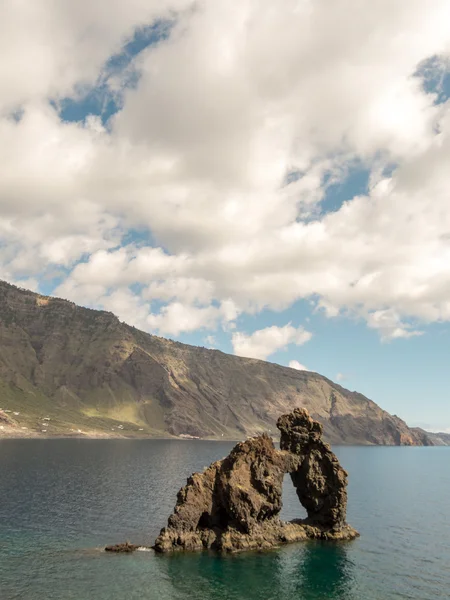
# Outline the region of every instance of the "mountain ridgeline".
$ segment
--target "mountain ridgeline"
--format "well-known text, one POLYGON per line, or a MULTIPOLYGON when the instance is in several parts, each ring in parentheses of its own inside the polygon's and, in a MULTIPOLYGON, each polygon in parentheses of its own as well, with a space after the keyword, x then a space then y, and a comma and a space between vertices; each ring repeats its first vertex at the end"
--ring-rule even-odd
POLYGON ((82 435, 173 436, 224 439, 239 439, 266 431, 276 436, 275 424, 279 416, 298 407, 306 407, 313 418, 323 423, 325 438, 333 444, 433 445, 440 442, 423 430, 410 428, 400 418, 391 415, 361 394, 347 390, 317 373, 296 370, 259 360, 228 355, 220 351, 191 346, 147 334, 123 323, 111 313, 83 308, 65 300, 42 296, 0 281, 0 435, 82 435))

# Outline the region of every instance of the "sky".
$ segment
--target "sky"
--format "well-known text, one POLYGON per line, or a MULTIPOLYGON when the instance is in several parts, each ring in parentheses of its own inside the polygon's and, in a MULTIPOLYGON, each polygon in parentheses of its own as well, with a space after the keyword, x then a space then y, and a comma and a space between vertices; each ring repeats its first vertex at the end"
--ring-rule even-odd
POLYGON ((450 5, 449 0, 333 0, 238 0, 95 0, 6 0, 0 7, 0 279, 84 305, 114 312, 120 319, 150 333, 193 344, 318 372, 373 399, 383 408, 414 425, 437 431, 450 431, 450 394, 448 385, 450 337, 450 5))

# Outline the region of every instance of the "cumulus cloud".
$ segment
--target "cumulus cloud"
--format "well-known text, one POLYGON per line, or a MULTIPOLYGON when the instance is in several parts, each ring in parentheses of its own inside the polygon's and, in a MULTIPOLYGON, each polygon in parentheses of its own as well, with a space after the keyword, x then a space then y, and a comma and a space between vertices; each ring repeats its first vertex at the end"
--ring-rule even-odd
POLYGON ((149 315, 148 322, 150 329, 171 335, 176 335, 182 332, 189 332, 204 328, 210 329, 215 328, 216 323, 219 316, 219 312, 217 308, 212 306, 201 308, 186 306, 178 302, 174 302, 164 307, 159 314, 153 315, 149 315))
POLYGON ((369 313, 367 320, 368 326, 379 331, 382 340, 389 340, 403 338, 408 338, 422 335, 425 332, 418 330, 414 330, 410 324, 402 322, 396 312, 387 308, 386 310, 380 310, 369 313))
POLYGON ((241 332, 236 332, 232 334, 232 340, 233 350, 236 355, 252 358, 265 359, 278 350, 286 348, 289 344, 302 345, 307 342, 312 338, 312 334, 301 327, 296 328, 289 324, 282 327, 273 326, 253 332, 252 334, 248 334, 241 332))
POLYGON ((141 329, 147 329, 148 315, 150 310, 150 306, 144 302, 137 296, 133 294, 127 289, 119 289, 114 291, 110 294, 99 299, 99 303, 107 310, 111 311, 122 320, 129 324, 141 329))
POLYGON ((191 3, 180 0, 122 0, 98 0, 94 3, 84 0, 79 0, 75 3, 65 0, 58 2, 51 0, 25 0, 20 3, 5 3, 2 7, 2 17, 0 21, 0 71, 2 75, 0 86, 0 111, 16 109, 30 102, 39 102, 43 99, 68 96, 76 92, 76 87, 95 82, 103 65, 110 56, 120 51, 125 41, 132 37, 136 28, 152 24, 155 19, 170 18, 174 12, 187 8, 191 3))
MULTIPOLYGON (((222 327, 232 332, 238 316, 266 309, 281 310, 306 297, 329 317, 344 315, 363 320, 385 340, 421 335, 424 324, 450 320, 450 214, 448 207, 450 144, 450 102, 437 102, 439 89, 424 85, 448 72, 450 49, 450 6, 447 0, 398 0, 394 12, 388 0, 375 0, 368 5, 343 1, 306 3, 242 0, 237 6, 227 1, 148 0, 79 2, 45 0, 6 5, 0 21, 0 242, 0 277, 13 281, 39 281, 61 268, 65 276, 54 293, 81 303, 117 311, 120 317, 148 330, 175 336, 184 331, 222 327), (120 89, 120 109, 106 124, 93 114, 77 123, 62 121, 59 109, 64 98, 78 99, 104 80, 109 58, 122 50, 136 32, 166 20, 173 24, 169 36, 130 59, 136 78, 130 87, 122 72, 106 83, 107 93, 120 89), (368 192, 348 199, 332 213, 323 213, 321 204, 331 183, 341 182, 356 163, 369 171, 368 192)), ((234 349, 262 357, 287 344, 277 327, 271 334, 234 332, 234 349)))
POLYGON ((201 329, 215 329, 217 322, 221 316, 221 309, 215 306, 201 307, 188 306, 178 302, 174 302, 163 307, 160 313, 155 315, 152 314, 148 316, 147 322, 151 330, 170 335, 177 335, 182 332, 189 332, 201 329))
POLYGON ((217 347, 217 343, 216 339, 213 335, 209 335, 204 338, 204 342, 206 343, 208 348, 213 349, 217 347))
POLYGON ((214 286, 213 282, 197 278, 188 278, 180 277, 171 279, 170 278, 154 281, 147 287, 143 294, 144 298, 167 301, 176 299, 188 304, 198 303, 203 304, 209 304, 214 296, 214 286))
POLYGON ((294 369, 299 370, 309 371, 309 369, 298 361, 296 360, 291 360, 288 365, 289 367, 294 369))

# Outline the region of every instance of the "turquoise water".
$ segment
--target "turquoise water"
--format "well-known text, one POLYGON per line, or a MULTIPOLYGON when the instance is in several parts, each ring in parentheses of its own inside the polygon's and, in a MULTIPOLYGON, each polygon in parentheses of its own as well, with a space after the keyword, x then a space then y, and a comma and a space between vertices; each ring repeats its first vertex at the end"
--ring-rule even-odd
MULTIPOLYGON (((0 600, 131 599, 266 600, 282 598, 288 600, 377 600, 450 598, 450 448, 410 448, 340 447, 334 449, 350 475, 348 521, 360 531, 361 538, 353 542, 341 544, 306 543, 289 546, 269 552, 223 556, 204 553, 170 556, 156 555, 152 552, 138 552, 132 555, 110 555, 99 550, 104 545, 128 539, 138 544, 151 544, 173 508, 177 491, 190 473, 227 454, 231 444, 215 442, 153 440, 5 440, 0 442, 0 600)), ((303 514, 288 478, 285 480, 283 516, 293 518, 303 514)))

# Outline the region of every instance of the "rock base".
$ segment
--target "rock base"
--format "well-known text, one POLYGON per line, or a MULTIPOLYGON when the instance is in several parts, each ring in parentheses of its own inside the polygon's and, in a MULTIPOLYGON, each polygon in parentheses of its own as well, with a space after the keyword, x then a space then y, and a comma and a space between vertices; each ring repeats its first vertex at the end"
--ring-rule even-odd
POLYGON ((245 533, 231 527, 224 531, 217 529, 198 529, 194 531, 179 532, 168 528, 162 530, 153 547, 156 552, 165 553, 180 551, 194 551, 210 549, 221 552, 236 552, 248 550, 265 550, 289 543, 299 542, 309 540, 348 541, 359 537, 359 533, 353 528, 347 524, 336 530, 325 529, 301 520, 286 522, 274 518, 255 525, 251 532, 245 533))

